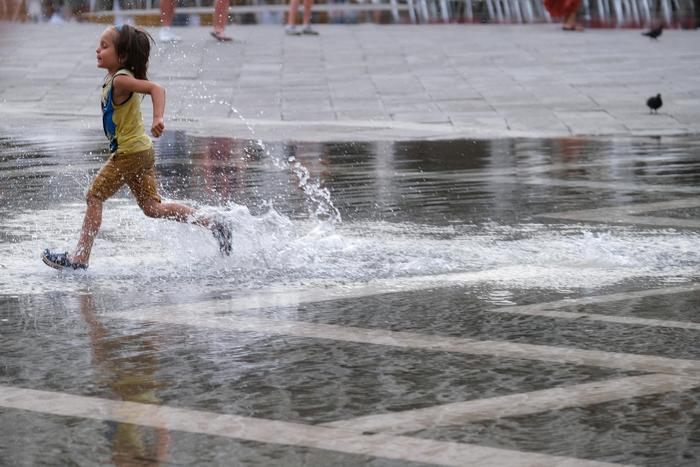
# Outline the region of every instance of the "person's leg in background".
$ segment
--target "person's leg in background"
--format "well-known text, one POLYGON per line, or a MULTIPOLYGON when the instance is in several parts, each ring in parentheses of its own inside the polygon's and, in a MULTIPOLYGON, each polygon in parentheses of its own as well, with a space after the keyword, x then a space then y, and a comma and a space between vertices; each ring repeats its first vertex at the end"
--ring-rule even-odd
POLYGON ((312 29, 310 25, 311 17, 311 13, 313 2, 313 0, 304 0, 303 23, 302 29, 302 33, 305 34, 318 35, 318 32, 312 29))
POLYGON ((229 0, 215 0, 215 5, 213 21, 213 29, 212 36, 219 41, 231 41, 232 38, 223 34, 228 21, 229 5, 229 0))
POLYGON ((299 4, 299 0, 290 0, 287 22, 285 29, 286 34, 291 35, 300 35, 301 33, 296 25, 296 17, 299 4))
POLYGON ((176 42, 180 40, 180 37, 175 34, 171 29, 175 13, 175 0, 160 0, 160 17, 161 27, 159 33, 160 40, 166 42, 176 42))

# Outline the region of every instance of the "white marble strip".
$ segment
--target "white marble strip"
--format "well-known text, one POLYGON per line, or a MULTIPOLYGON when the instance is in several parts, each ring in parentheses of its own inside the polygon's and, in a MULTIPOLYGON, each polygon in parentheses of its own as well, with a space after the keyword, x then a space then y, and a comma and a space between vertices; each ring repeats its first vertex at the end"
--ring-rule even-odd
POLYGON ((438 441, 384 434, 366 435, 352 430, 287 422, 138 403, 118 401, 0 385, 0 406, 9 408, 62 416, 119 422, 186 432, 276 444, 299 446, 367 456, 452 466, 475 465, 497 467, 508 465, 539 467, 618 467, 620 465, 534 453, 500 449, 468 444, 438 441))
POLYGON ((620 301, 627 301, 641 298, 695 292, 700 291, 700 284, 685 285, 661 288, 654 288, 635 291, 624 292, 576 298, 570 298, 549 302, 544 302, 535 304, 510 306, 509 308, 524 309, 531 308, 535 309, 544 307, 549 309, 570 307, 571 306, 596 304, 620 301))
POLYGON ((527 177, 520 177, 510 183, 530 185, 543 185, 549 187, 555 186, 564 187, 578 187, 602 190, 640 192, 664 192, 673 193, 696 194, 700 191, 698 187, 693 186, 681 185, 653 184, 631 183, 616 181, 576 180, 567 180, 533 176, 527 177))
MULTIPOLYGON (((453 171, 449 173, 440 173, 402 172, 406 177, 419 176, 428 180, 448 180, 453 179, 459 182, 472 181, 481 181, 491 183, 544 185, 551 186, 580 187, 606 189, 614 191, 651 192, 669 192, 693 194, 700 193, 700 187, 674 184, 655 184, 622 182, 618 180, 566 180, 550 176, 559 171, 596 170, 610 166, 603 162, 588 162, 586 163, 556 163, 529 167, 503 168, 467 169, 453 171)), ((649 162, 664 161, 663 157, 655 158, 646 159, 649 162)), ((387 171, 383 171, 387 174, 394 174, 387 171)), ((634 159, 628 159, 629 164, 634 159)))
POLYGON ((673 375, 653 374, 548 389, 530 392, 448 404, 420 409, 367 416, 327 423, 324 426, 356 430, 356 431, 398 434, 416 431, 438 426, 456 425, 504 417, 517 416, 574 407, 579 407, 623 399, 668 392, 687 390, 700 385, 700 379, 673 375))
POLYGON ((658 296, 691 292, 700 292, 700 284, 688 286, 665 288, 613 294, 562 300, 558 301, 528 305, 520 305, 489 309, 490 312, 515 314, 567 319, 579 319, 626 324, 694 330, 700 330, 700 323, 693 322, 640 318, 632 316, 620 316, 581 312, 559 311, 560 308, 605 303, 619 301, 627 301, 645 297, 658 296))
MULTIPOLYGON (((202 306, 214 311, 223 313, 275 307, 295 307, 301 304, 364 297, 385 294, 398 293, 443 288, 452 286, 469 284, 500 277, 508 272, 509 267, 491 269, 486 271, 461 272, 432 275, 412 276, 394 278, 378 279, 366 282, 343 285, 333 283, 326 287, 321 284, 314 287, 270 287, 239 297, 234 297, 224 300, 213 300, 194 303, 186 303, 166 306, 169 310, 174 309, 183 311, 202 306)), ((148 314, 152 310, 160 310, 160 306, 144 309, 143 314, 148 314)))
MULTIPOLYGON (((700 192, 700 188, 692 186, 653 184, 649 184, 627 183, 615 181, 573 180, 567 180, 530 175, 526 172, 516 173, 511 176, 507 174, 499 175, 500 174, 492 175, 490 171, 488 174, 481 175, 477 174, 467 174, 465 177, 459 178, 460 181, 471 180, 508 185, 541 185, 550 187, 584 188, 602 190, 637 192, 652 192, 675 193, 692 195, 696 195, 700 192)), ((441 175, 443 179, 446 177, 441 175)))
MULTIPOLYGON (((482 272, 466 272, 376 280, 366 283, 354 284, 339 286, 335 284, 328 287, 319 286, 311 288, 267 288, 242 297, 236 297, 224 300, 212 300, 193 303, 176 304, 165 306, 169 311, 174 310, 184 312, 193 308, 203 308, 212 313, 232 313, 249 310, 278 307, 295 307, 301 304, 365 297, 377 295, 442 288, 475 282, 485 278, 482 272)), ((498 308, 488 311, 506 312, 511 311, 515 313, 529 310, 548 309, 625 300, 642 297, 700 291, 700 284, 696 285, 652 289, 563 300, 538 304, 513 306, 502 309, 498 308)), ((162 306, 148 307, 141 312, 145 315, 160 311, 162 306)))
POLYGON ((545 217, 572 220, 583 222, 592 222, 610 224, 628 224, 669 228, 689 228, 693 229, 700 228, 700 221, 692 219, 685 219, 666 217, 641 216, 620 214, 610 218, 602 217, 595 213, 567 213, 561 216, 553 214, 535 216, 538 217, 545 217))
POLYGON ((641 214, 651 212, 675 209, 695 208, 700 206, 700 198, 696 197, 657 202, 628 204, 624 206, 604 208, 594 209, 586 211, 579 211, 582 212, 618 213, 637 214, 641 214))
POLYGON ((580 319, 590 321, 606 322, 623 324, 684 329, 691 330, 700 330, 700 323, 642 318, 597 314, 581 312, 569 312, 553 310, 535 310, 509 309, 506 308, 502 309, 496 309, 491 311, 502 313, 509 313, 542 317, 566 319, 580 319))
POLYGON ((254 332, 272 335, 280 335, 399 347, 470 354, 576 364, 656 373, 700 375, 700 361, 675 359, 645 355, 620 353, 499 341, 484 341, 453 337, 334 325, 230 315, 213 315, 198 305, 199 311, 170 309, 164 307, 144 313, 141 309, 110 314, 110 317, 139 321, 173 324, 238 332, 254 332))
POLYGON ((668 210, 700 207, 700 198, 695 197, 670 201, 634 204, 616 207, 539 214, 535 217, 611 223, 628 223, 638 225, 647 225, 665 227, 700 228, 700 221, 695 219, 684 219, 653 216, 639 216, 639 214, 668 210))

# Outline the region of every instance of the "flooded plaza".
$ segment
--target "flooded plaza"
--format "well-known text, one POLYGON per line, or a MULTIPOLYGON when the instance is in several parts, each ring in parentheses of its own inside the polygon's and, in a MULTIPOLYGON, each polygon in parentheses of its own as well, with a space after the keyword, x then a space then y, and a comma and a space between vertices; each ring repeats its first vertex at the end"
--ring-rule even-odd
MULTIPOLYGON (((167 89, 166 133, 155 141, 158 192, 164 200, 185 203, 232 229, 233 254, 223 257, 211 232, 199 226, 146 218, 126 188, 107 201, 87 271, 55 271, 41 262, 43 249, 72 252, 78 239, 90 184, 108 156, 98 109, 102 70, 96 70, 95 46, 104 24, 0 24, 0 466, 108 465, 335 466, 697 466, 700 462, 700 138, 699 34, 671 28, 653 43, 634 29, 587 29, 585 34, 562 32, 559 24, 515 25, 319 25, 317 37, 288 37, 280 25, 228 25, 234 42, 220 45, 203 26, 179 28, 180 44, 156 43, 149 75, 167 89), (662 93, 665 105, 654 115, 645 106, 647 97, 662 93)), ((142 102, 147 122, 151 104, 142 102)))
POLYGON ((198 227, 145 218, 126 189, 105 204, 104 221, 88 271, 56 272, 40 262, 42 248, 72 249, 82 219, 84 192, 106 155, 91 136, 76 132, 45 137, 6 135, 2 138, 2 361, 0 365, 0 454, 7 465, 96 464, 367 465, 695 465, 699 454, 698 271, 699 143, 692 138, 600 139, 595 138, 303 143, 201 137, 173 131, 157 142, 160 195, 193 205, 228 222, 234 233, 234 254, 222 258, 210 233, 198 227))

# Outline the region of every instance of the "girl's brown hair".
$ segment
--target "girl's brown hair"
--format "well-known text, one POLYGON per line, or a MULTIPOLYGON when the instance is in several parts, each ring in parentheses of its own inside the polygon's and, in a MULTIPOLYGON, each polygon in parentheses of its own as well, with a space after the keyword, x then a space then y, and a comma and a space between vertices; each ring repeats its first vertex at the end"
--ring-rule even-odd
POLYGON ((117 34, 117 38, 115 44, 117 55, 122 61, 122 67, 132 72, 137 79, 147 79, 147 72, 151 43, 155 43, 153 38, 147 32, 129 25, 119 25, 115 27, 117 34))

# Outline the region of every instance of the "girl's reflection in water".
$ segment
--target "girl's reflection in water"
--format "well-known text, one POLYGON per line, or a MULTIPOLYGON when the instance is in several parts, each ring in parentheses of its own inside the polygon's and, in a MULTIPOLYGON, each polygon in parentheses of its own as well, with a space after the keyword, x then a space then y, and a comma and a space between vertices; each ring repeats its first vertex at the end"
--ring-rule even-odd
MULTIPOLYGON (((161 401, 157 395, 157 390, 166 386, 166 383, 157 379, 158 361, 157 357, 159 336, 151 332, 141 332, 137 334, 121 335, 110 331, 101 321, 96 312, 92 296, 86 294, 81 297, 81 313, 88 326, 94 363, 98 371, 104 378, 105 384, 111 388, 114 394, 124 401, 159 405, 161 401)), ((106 435, 111 444, 113 464, 123 466, 156 466, 167 459, 170 443, 170 432, 164 427, 154 428, 110 421, 106 435)), ((158 420, 151 420, 154 425, 158 426, 158 420)))
POLYGON ((246 142, 227 138, 207 138, 202 151, 198 154, 201 168, 203 168, 204 184, 208 198, 219 202, 236 201, 240 203, 235 197, 243 186, 243 176, 247 167, 245 153, 246 142))

